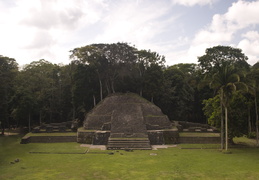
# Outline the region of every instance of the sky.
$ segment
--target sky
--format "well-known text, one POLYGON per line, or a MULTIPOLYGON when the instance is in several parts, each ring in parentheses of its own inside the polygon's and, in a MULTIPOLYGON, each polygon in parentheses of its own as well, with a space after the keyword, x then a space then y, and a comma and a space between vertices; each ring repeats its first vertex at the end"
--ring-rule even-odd
POLYGON ((198 63, 197 57, 204 55, 207 48, 219 45, 229 46, 242 49, 243 53, 249 58, 248 63, 252 65, 259 60, 259 0, 0 0, 0 55, 7 56, 15 59, 19 65, 24 65, 42 59, 49 61, 56 64, 68 64, 70 61, 69 56, 72 49, 95 43, 109 43, 126 42, 140 50, 141 49, 151 50, 165 56, 167 66, 182 63, 198 63))

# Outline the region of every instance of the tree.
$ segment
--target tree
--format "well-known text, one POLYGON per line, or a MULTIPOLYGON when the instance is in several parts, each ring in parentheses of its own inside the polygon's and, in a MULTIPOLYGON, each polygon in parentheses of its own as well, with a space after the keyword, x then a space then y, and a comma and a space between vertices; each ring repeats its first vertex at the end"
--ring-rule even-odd
POLYGON ((240 137, 246 135, 247 135, 247 118, 248 114, 246 110, 247 108, 247 100, 245 96, 244 95, 246 91, 247 90, 243 91, 245 90, 241 88, 241 89, 234 92, 233 93, 229 103, 229 139, 232 140, 233 140, 234 137, 240 137))
POLYGON ((232 65, 235 65, 235 69, 236 68, 240 70, 242 69, 245 70, 249 70, 249 65, 247 62, 248 59, 242 51, 241 49, 235 48, 228 46, 219 46, 221 45, 210 48, 207 48, 204 56, 198 57, 199 67, 200 67, 203 74, 207 73, 212 74, 216 73, 218 68, 220 68, 224 62, 227 62, 232 65))
POLYGON ((189 119, 191 115, 191 105, 193 101, 193 97, 194 93, 193 89, 188 82, 188 79, 183 72, 178 66, 171 66, 164 70, 164 81, 162 97, 160 102, 161 106, 165 113, 166 114, 168 115, 170 119, 174 120, 185 121, 189 120, 189 119))
MULTIPOLYGON (((233 92, 232 96, 229 101, 229 108, 228 112, 229 122, 229 139, 232 140, 234 136, 235 137, 239 137, 244 135, 247 134, 246 128, 247 126, 247 119, 246 121, 247 115, 247 111, 243 111, 245 110, 247 105, 246 103, 246 99, 243 95, 241 91, 236 91, 234 92, 233 92)), ((204 109, 204 113, 208 119, 208 124, 209 124, 215 127, 220 128, 221 124, 220 125, 221 113, 221 106, 220 97, 221 96, 217 95, 212 98, 203 101, 204 106, 203 111, 204 109)))
POLYGON ((126 43, 115 43, 111 44, 93 44, 78 48, 71 51, 71 59, 73 63, 78 64, 85 64, 89 65, 93 69, 94 69, 99 80, 99 90, 101 99, 102 101, 103 94, 109 94, 118 91, 124 92, 125 91, 139 91, 140 95, 142 95, 144 85, 147 81, 145 79, 148 68, 151 68, 151 65, 157 65, 162 67, 165 61, 164 57, 155 52, 143 50, 138 50, 134 47, 126 43), (125 84, 125 80, 130 83, 127 85, 125 84))
POLYGON ((14 90, 13 87, 13 82, 16 75, 18 71, 18 65, 15 60, 15 59, 3 56, 0 55, 0 102, 0 120, 2 128, 2 133, 3 135, 6 127, 10 128, 9 127, 9 123, 11 107, 12 99, 14 90))
POLYGON ((259 146, 259 129, 258 125, 259 121, 258 116, 258 112, 257 93, 259 90, 259 69, 258 65, 259 63, 256 63, 251 69, 251 73, 250 71, 247 77, 248 82, 250 91, 249 91, 252 96, 254 97, 254 101, 255 117, 255 124, 256 138, 257 146, 259 146))
POLYGON ((143 83, 143 94, 146 96, 151 98, 151 102, 155 101, 154 100, 154 97, 159 95, 160 94, 163 81, 163 72, 161 68, 161 67, 156 64, 151 64, 151 66, 147 68, 144 78, 145 79, 143 83))
POLYGON ((78 63, 87 64, 95 69, 97 75, 99 80, 100 92, 100 96, 102 101, 103 93, 103 86, 107 87, 106 88, 107 94, 116 92, 115 82, 125 71, 122 72, 120 67, 123 65, 126 65, 128 69, 132 69, 132 67, 136 61, 137 57, 136 54, 136 50, 134 47, 130 46, 126 43, 117 43, 115 44, 93 44, 78 48, 71 51, 71 60, 78 63))
POLYGON ((141 50, 137 51, 137 57, 136 68, 138 72, 139 78, 138 76, 139 92, 140 96, 142 96, 143 92, 143 88, 146 75, 145 75, 148 70, 149 67, 151 67, 151 65, 157 65, 157 67, 159 66, 163 68, 164 66, 165 61, 165 57, 160 55, 157 53, 150 50, 141 50))
MULTIPOLYGON (((248 58, 244 55, 240 49, 233 48, 228 46, 217 46, 212 48, 208 48, 205 55, 198 58, 199 64, 204 75, 205 73, 207 78, 211 79, 210 85, 215 91, 219 93, 221 105, 224 109, 225 119, 225 150, 228 150, 228 114, 229 100, 231 96, 232 92, 236 90, 236 84, 240 81, 240 77, 237 73, 237 68, 240 72, 242 70, 246 70, 250 67, 246 61, 248 58)), ((223 134, 223 118, 221 124, 221 138, 223 134)))
POLYGON ((72 82, 73 82, 71 90, 72 94, 73 115, 73 119, 78 118, 83 121, 84 115, 84 114, 95 106, 96 102, 96 98, 99 96, 94 92, 98 92, 98 78, 96 78, 95 71, 92 67, 86 64, 76 64, 78 65, 73 65, 74 69, 72 73, 72 82))
POLYGON ((210 89, 206 86, 207 87, 200 88, 199 84, 202 78, 202 76, 200 72, 200 69, 197 64, 189 63, 182 63, 174 65, 171 67, 173 68, 180 71, 183 75, 183 84, 184 84, 182 92, 178 94, 182 94, 181 99, 185 100, 184 101, 183 106, 181 109, 183 109, 182 115, 179 117, 185 117, 184 120, 187 120, 193 122, 205 123, 207 122, 202 110, 202 100, 211 97, 211 89, 210 89))
POLYGON ((204 107, 203 108, 204 113, 208 120, 208 124, 214 127, 219 128, 221 127, 220 121, 219 121, 221 118, 221 114, 222 110, 221 109, 220 97, 221 96, 217 95, 212 98, 207 99, 203 100, 204 107))
POLYGON ((71 111, 71 102, 69 72, 69 67, 62 67, 51 63, 45 60, 38 60, 40 61, 35 61, 26 66, 25 68, 20 71, 15 81, 15 105, 13 108, 12 114, 16 119, 20 126, 28 126, 38 125, 44 122, 48 123, 55 122, 65 121, 69 119, 69 114, 71 111))

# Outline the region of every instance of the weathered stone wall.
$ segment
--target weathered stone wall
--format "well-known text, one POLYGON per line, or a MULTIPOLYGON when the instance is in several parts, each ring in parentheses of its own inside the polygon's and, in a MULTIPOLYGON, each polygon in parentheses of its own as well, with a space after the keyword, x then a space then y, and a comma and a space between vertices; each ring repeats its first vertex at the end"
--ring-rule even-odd
POLYGON ((146 127, 144 123, 142 112, 140 104, 137 104, 133 106, 130 104, 120 104, 114 111, 112 116, 111 127, 111 132, 114 133, 122 133, 126 134, 141 133, 146 133, 146 127))
POLYGON ((145 122, 147 125, 147 129, 153 130, 162 129, 169 129, 173 126, 172 125, 167 116, 163 115, 164 116, 159 116, 153 115, 155 116, 144 116, 145 122))
POLYGON ((150 144, 153 145, 161 145, 165 144, 163 134, 163 132, 159 131, 149 131, 148 133, 148 137, 150 141, 150 144))
POLYGON ((152 131, 148 131, 148 135, 150 142, 151 145, 155 145, 170 144, 175 144, 179 143, 179 135, 178 131, 166 130, 160 130, 162 131, 156 130, 150 130, 152 131))
POLYGON ((178 144, 180 140, 179 139, 179 132, 177 131, 173 131, 167 130, 169 131, 163 131, 164 141, 165 139, 165 144, 178 144))
POLYGON ((21 144, 34 143, 51 143, 68 142, 77 142, 77 137, 75 136, 31 136, 23 138, 22 137, 21 144))
POLYGON ((93 140, 93 144, 96 145, 107 145, 109 137, 110 137, 110 132, 104 131, 97 131, 94 133, 93 140))
POLYGON ((77 134, 77 142, 80 143, 88 144, 101 145, 106 145, 110 136, 110 131, 105 131, 85 130, 81 128, 79 128, 77 134))
POLYGON ((182 129, 187 129, 193 127, 197 127, 209 129, 211 128, 209 125, 205 124, 196 123, 181 121, 176 121, 177 124, 181 126, 182 129))
POLYGON ((220 137, 179 137, 179 143, 186 144, 219 144, 220 142, 220 137))
POLYGON ((95 131, 89 131, 85 132, 87 131, 82 131, 79 129, 78 128, 77 137, 77 142, 80 143, 88 144, 92 144, 93 138, 95 131))
POLYGON ((26 144, 30 143, 30 136, 24 136, 21 140, 20 144, 26 144))
POLYGON ((143 127, 142 123, 148 127, 142 128, 144 134, 146 128, 150 130, 163 129, 169 129, 172 127, 172 123, 169 121, 168 117, 163 114, 160 108, 154 105, 154 104, 139 96, 138 95, 129 93, 130 94, 114 94, 107 97, 88 113, 85 119, 84 124, 84 128, 88 130, 112 130, 107 128, 111 127, 113 129, 112 131, 117 133, 116 129, 120 128, 120 132, 126 130, 125 133, 127 133, 131 131, 136 132, 141 132, 139 127, 143 127), (111 126, 104 126, 104 124, 109 124, 110 122, 111 126), (120 122, 119 123, 111 123, 112 121, 120 122), (117 128, 118 124, 122 125, 117 128))
POLYGON ((84 126, 85 129, 94 130, 102 130, 103 125, 111 122, 111 115, 88 115, 87 117, 87 121, 85 121, 84 126))

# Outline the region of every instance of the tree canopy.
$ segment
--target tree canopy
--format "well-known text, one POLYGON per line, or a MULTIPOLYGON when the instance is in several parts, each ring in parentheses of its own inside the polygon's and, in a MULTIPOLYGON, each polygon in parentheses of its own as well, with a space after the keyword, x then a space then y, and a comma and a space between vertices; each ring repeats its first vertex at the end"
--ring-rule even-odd
POLYGON ((221 129, 222 134, 225 130, 226 139, 246 134, 250 137, 258 136, 258 115, 257 111, 259 67, 258 63, 251 67, 247 62, 247 58, 242 50, 228 46, 217 46, 208 48, 203 56, 198 57, 198 64, 181 63, 170 66, 165 66, 165 57, 151 50, 139 49, 127 43, 118 43, 106 44, 92 44, 72 49, 70 57, 71 61, 69 65, 57 65, 43 59, 31 63, 19 70, 15 59, 0 55, 0 125, 3 132, 5 128, 26 126, 30 128, 44 123, 68 121, 75 119, 83 120, 86 113, 90 111, 95 105, 108 95, 115 92, 132 92, 140 95, 159 106, 162 110, 171 120, 196 122, 201 123, 208 123, 221 129))

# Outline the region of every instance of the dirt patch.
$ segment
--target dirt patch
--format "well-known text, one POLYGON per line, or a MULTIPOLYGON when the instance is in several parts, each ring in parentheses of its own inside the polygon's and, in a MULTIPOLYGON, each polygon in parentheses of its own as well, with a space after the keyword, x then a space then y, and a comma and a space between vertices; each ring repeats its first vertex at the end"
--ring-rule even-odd
POLYGON ((173 147, 177 147, 177 145, 152 145, 152 150, 164 149, 173 147))
POLYGON ((106 150, 106 146, 104 145, 99 145, 85 144, 81 144, 80 147, 86 147, 91 149, 95 149, 106 150))

